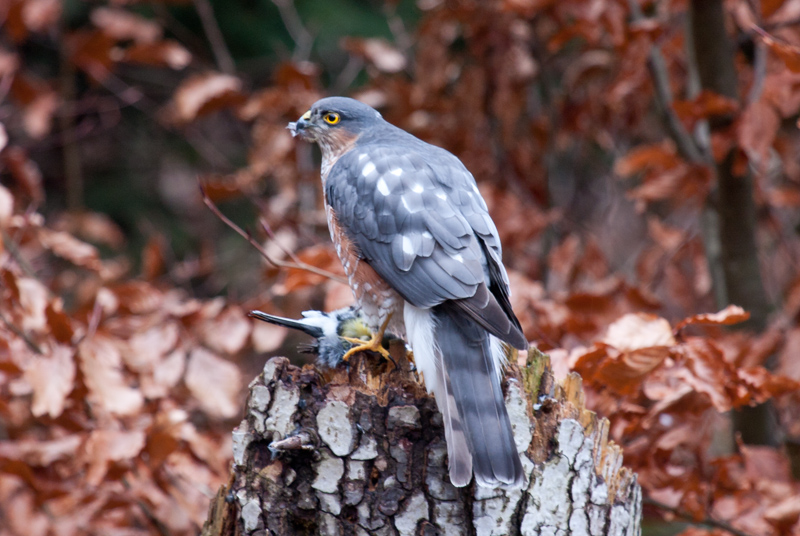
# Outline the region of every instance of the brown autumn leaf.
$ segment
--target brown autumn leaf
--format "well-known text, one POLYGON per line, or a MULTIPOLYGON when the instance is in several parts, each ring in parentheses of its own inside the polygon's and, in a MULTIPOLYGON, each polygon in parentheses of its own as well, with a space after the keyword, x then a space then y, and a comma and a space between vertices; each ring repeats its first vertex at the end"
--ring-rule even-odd
POLYGON ((23 110, 22 120, 23 127, 28 135, 36 140, 40 140, 49 134, 52 128, 52 121, 61 102, 59 95, 54 90, 45 90, 39 92, 34 99, 25 106, 23 110))
POLYGON ((54 345, 45 356, 35 356, 29 368, 25 370, 25 378, 31 386, 33 393, 31 412, 36 417, 47 415, 52 418, 60 416, 64 410, 66 400, 73 389, 76 371, 73 348, 62 345, 54 345))
POLYGON ((606 344, 624 352, 628 352, 646 348, 675 346, 676 342, 668 321, 655 315, 643 313, 625 314, 608 327, 605 335, 601 340, 606 344))
POLYGON ((164 295, 152 285, 143 281, 129 281, 112 287, 110 289, 116 299, 118 306, 123 310, 132 314, 145 314, 155 312, 161 307, 164 302, 164 295))
MULTIPOLYGON (((312 266, 326 270, 336 274, 342 274, 343 272, 340 261, 336 255, 332 244, 325 242, 306 248, 297 254, 298 259, 303 262, 312 266)), ((308 271, 303 269, 291 267, 286 272, 286 277, 282 284, 274 290, 276 294, 283 295, 310 286, 316 285, 326 281, 325 277, 308 271)))
POLYGON ((96 80, 101 82, 107 79, 111 73, 114 66, 114 61, 112 57, 112 51, 116 40, 101 30, 79 30, 69 35, 66 41, 72 63, 96 80))
POLYGON ((118 41, 133 41, 137 43, 153 43, 160 40, 164 30, 155 22, 123 9, 114 7, 98 7, 93 10, 90 16, 92 23, 108 36, 118 41))
POLYGON ((405 57, 399 50, 383 39, 373 38, 361 39, 349 37, 343 39, 341 43, 342 48, 352 54, 361 57, 373 65, 380 71, 388 73, 396 73, 402 71, 406 66, 407 61, 405 57))
POLYGON ((763 98, 747 106, 741 115, 738 122, 737 135, 738 145, 749 155, 758 158, 757 162, 766 162, 768 152, 773 144, 780 125, 780 117, 776 109, 763 98))
POLYGON ((685 361, 685 366, 680 377, 696 391, 707 395, 712 405, 720 412, 729 411, 734 405, 733 395, 736 399, 737 405, 750 402, 745 390, 740 390, 735 380, 736 374, 732 367, 725 359, 722 350, 712 340, 699 337, 689 337, 680 347, 680 352, 685 361))
POLYGON ((2 152, 2 162, 8 169, 15 182, 19 185, 23 192, 36 202, 40 203, 44 201, 45 195, 42 183, 42 175, 40 170, 36 163, 29 159, 27 153, 22 149, 13 145, 2 152))
POLYGON ((655 346, 622 352, 608 352, 607 357, 600 362, 593 376, 592 380, 620 394, 631 395, 639 391, 641 387, 643 378, 649 373, 664 362, 670 353, 669 348, 662 346, 655 346))
POLYGON ((96 212, 78 212, 60 215, 58 219, 51 225, 55 230, 67 232, 78 238, 94 243, 105 245, 114 249, 120 249, 125 243, 125 235, 121 229, 108 215, 96 212))
POLYGON ((7 229, 14 211, 14 198, 10 191, 0 184, 0 229, 7 229))
POLYGON ((83 448, 83 462, 89 466, 85 477, 86 483, 90 486, 98 486, 106 476, 110 464, 117 462, 124 462, 138 456, 144 448, 146 436, 144 431, 138 430, 127 431, 108 429, 100 429, 91 431, 83 448))
POLYGON ((284 327, 279 326, 258 320, 253 319, 252 324, 251 341, 254 350, 261 354, 272 352, 281 346, 288 333, 288 329, 284 327))
POLYGON ((180 124, 188 123, 205 114, 224 108, 243 103, 245 98, 242 92, 242 83, 239 78, 226 74, 210 72, 189 77, 178 87, 173 96, 170 116, 172 120, 180 124))
POLYGON ((239 406, 241 383, 241 373, 236 366, 204 348, 194 348, 190 355, 184 380, 188 388, 203 410, 213 417, 220 418, 230 418, 238 415, 241 410, 239 406))
POLYGON ((179 328, 176 322, 167 321, 159 323, 143 331, 135 333, 121 345, 124 362, 129 368, 135 371, 153 370, 159 364, 162 358, 175 348, 179 338, 179 328))
POLYGON ((200 329, 200 335, 204 343, 211 349, 217 352, 230 355, 238 352, 244 347, 250 334, 252 324, 240 307, 230 305, 217 316, 206 321, 200 329))
POLYGON ((750 317, 750 313, 739 306, 734 305, 730 305, 716 313, 697 314, 687 318, 678 323, 675 327, 676 332, 689 325, 695 325, 699 324, 710 325, 731 325, 743 322, 750 317))
POLYGON ((165 40, 154 43, 137 43, 125 49, 120 61, 148 65, 168 67, 175 70, 179 70, 183 69, 189 65, 192 59, 191 53, 179 43, 171 40, 165 40))
POLYGON ((614 165, 614 172, 621 177, 626 178, 649 169, 654 168, 665 170, 675 167, 680 161, 675 148, 673 144, 666 142, 661 144, 641 146, 637 147, 630 151, 623 157, 619 158, 614 165))
POLYGON ((739 104, 736 100, 713 92, 708 90, 702 90, 693 100, 677 101, 672 105, 675 111, 682 120, 694 125, 697 120, 716 116, 721 116, 735 113, 739 108, 739 104))
POLYGON ((15 282, 16 288, 19 294, 18 298, 22 316, 21 327, 24 332, 37 332, 42 333, 46 331, 47 325, 47 321, 46 310, 49 298, 48 289, 39 280, 29 277, 18 277, 15 282))
POLYGON ((800 46, 783 41, 766 32, 761 28, 754 25, 752 28, 761 38, 765 45, 777 56, 783 61, 789 70, 796 73, 800 73, 800 46))
POLYGON ((56 255, 76 265, 95 271, 101 271, 103 267, 99 257, 99 253, 95 247, 79 240, 67 232, 52 231, 46 228, 39 229, 39 239, 42 245, 56 255))
POLYGON ((177 386, 183 376, 186 365, 186 351, 182 349, 176 349, 167 355, 149 371, 147 371, 140 375, 140 389, 144 397, 148 399, 156 399, 168 396, 173 388, 177 386))
POLYGON ((89 391, 88 399, 100 409, 119 415, 129 415, 137 413, 141 410, 144 400, 140 391, 130 386, 126 380, 122 368, 123 363, 121 354, 117 346, 111 338, 96 333, 94 336, 84 339, 78 347, 79 360, 85 383, 89 391))
POLYGON ((23 3, 22 12, 22 19, 26 27, 32 32, 38 33, 43 32, 56 25, 61 17, 62 11, 62 2, 59 0, 27 0, 23 3))

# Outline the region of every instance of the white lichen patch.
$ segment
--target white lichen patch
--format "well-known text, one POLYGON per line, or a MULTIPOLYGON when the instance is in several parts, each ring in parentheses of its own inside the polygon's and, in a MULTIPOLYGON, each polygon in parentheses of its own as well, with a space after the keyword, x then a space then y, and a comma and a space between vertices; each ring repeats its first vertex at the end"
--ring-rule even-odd
POLYGON ((232 444, 233 458, 234 462, 237 466, 241 466, 245 465, 245 455, 248 445, 253 441, 253 435, 250 431, 248 422, 244 419, 238 427, 233 430, 232 435, 232 444))
POLYGON ((537 477, 529 492, 530 496, 528 505, 521 526, 521 535, 535 535, 544 534, 543 530, 547 527, 567 527, 570 503, 568 488, 571 475, 571 468, 566 458, 559 455, 557 458, 546 463, 540 476, 537 477))
POLYGON ((259 527, 261 508, 257 499, 252 499, 245 504, 242 508, 241 515, 244 525, 245 532, 248 533, 255 531, 259 527))
POLYGON ((351 453, 355 445, 356 437, 355 428, 350 417, 350 410, 346 403, 339 401, 329 401, 325 405, 319 412, 316 419, 318 432, 320 437, 330 448, 333 453, 338 456, 345 456, 351 453))
MULTIPOLYGON (((524 491, 522 488, 500 489, 483 488, 479 485, 475 491, 475 500, 473 504, 473 523, 477 534, 489 536, 504 536, 513 532, 514 518, 515 511, 524 491)), ((523 458, 523 468, 527 472, 532 469, 532 464, 527 458, 523 458)))
POLYGON ((366 480, 366 467, 364 461, 348 460, 347 463, 347 478, 350 480, 366 480))
POLYGON ((338 493, 331 493, 317 492, 316 495, 319 501, 320 510, 327 512, 337 517, 341 512, 341 499, 338 493))
POLYGON ((585 437, 583 428, 579 422, 573 419, 564 419, 560 424, 557 437, 558 445, 558 451, 565 456, 570 464, 574 462, 576 455, 583 445, 585 437))
POLYGON ((505 400, 509 417, 511 424, 516 446, 518 452, 523 452, 527 450, 533 438, 533 428, 526 409, 527 403, 518 382, 509 380, 507 395, 505 400))
POLYGON ((293 420, 300 397, 299 391, 295 386, 289 385, 279 382, 274 391, 274 399, 267 419, 265 423, 266 430, 277 433, 280 437, 284 437, 294 429, 293 420))
POLYGON ((259 384, 252 387, 249 402, 249 406, 253 409, 262 413, 266 412, 267 409, 271 400, 270 390, 264 385, 259 384))
POLYGON ((394 518, 394 525, 400 536, 412 536, 415 534, 417 525, 421 519, 429 519, 428 510, 428 504, 422 492, 417 492, 408 499, 400 512, 394 518))
POLYGON ((420 425, 420 415, 419 410, 416 406, 410 405, 403 405, 389 408, 387 420, 387 428, 392 429, 399 427, 418 428, 420 425))
POLYGON ((326 450, 322 450, 320 461, 315 465, 316 473, 316 477, 311 486, 317 490, 326 493, 333 493, 338 491, 338 484, 344 473, 344 462, 339 458, 330 454, 326 450))
POLYGON ((351 459, 358 460, 370 460, 374 459, 378 456, 377 441, 371 436, 364 436, 361 441, 359 448, 354 451, 350 457, 351 459))
POLYGON ((438 527, 445 536, 460 536, 466 533, 466 518, 464 510, 463 503, 456 501, 438 501, 433 504, 432 522, 438 527))
POLYGON ((285 360, 285 358, 272 358, 266 362, 263 369, 264 383, 268 384, 276 379, 275 377, 278 369, 283 363, 285 360))

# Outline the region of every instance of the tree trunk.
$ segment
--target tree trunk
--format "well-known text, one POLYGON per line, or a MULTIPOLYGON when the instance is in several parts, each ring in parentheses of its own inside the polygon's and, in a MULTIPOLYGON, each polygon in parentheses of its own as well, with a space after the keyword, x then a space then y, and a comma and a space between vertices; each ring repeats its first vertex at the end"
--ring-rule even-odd
MULTIPOLYGON (((714 280, 720 308, 732 304, 741 306, 751 313, 748 322, 737 325, 734 329, 762 332, 766 327, 771 306, 763 285, 759 264, 759 255, 756 237, 757 229, 756 207, 753 189, 753 178, 748 170, 737 173, 734 164, 736 150, 731 150, 726 157, 715 163, 717 180, 716 189, 712 197, 710 210, 716 210, 720 259, 724 281, 714 280)), ((726 28, 724 0, 691 0, 690 5, 690 27, 694 49, 693 53, 702 88, 736 100, 740 99, 736 72, 734 44, 726 28)), ((771 401, 751 407, 746 407, 733 412, 734 429, 745 444, 778 445, 777 426, 771 401)), ((712 130, 729 128, 734 116, 709 118, 712 130)), ((712 273, 720 272, 712 268, 712 273)))
MULTIPOLYGON (((580 378, 573 373, 561 386, 553 381, 547 356, 532 349, 523 373, 517 366, 509 367, 505 398, 517 443, 529 478, 523 490, 490 490, 475 487, 455 488, 449 482, 442 421, 432 396, 426 393, 415 373, 403 373, 362 354, 353 357, 349 368, 323 372, 313 367, 296 368, 285 358, 274 358, 265 363, 264 372, 251 383, 246 417, 233 433, 234 466, 229 485, 222 487, 211 505, 203 536, 322 534, 327 535, 631 535, 640 535, 641 491, 634 474, 622 466, 621 449, 607 439, 608 421, 585 409, 580 378)), ((402 370, 407 364, 402 357, 397 360, 402 370)))

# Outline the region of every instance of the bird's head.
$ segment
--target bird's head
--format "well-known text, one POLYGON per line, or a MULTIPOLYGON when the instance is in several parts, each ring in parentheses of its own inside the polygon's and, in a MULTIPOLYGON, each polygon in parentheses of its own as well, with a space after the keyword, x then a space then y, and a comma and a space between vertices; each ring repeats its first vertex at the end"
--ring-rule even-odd
POLYGON ((298 136, 307 141, 317 142, 323 150, 349 144, 357 138, 363 130, 381 119, 380 113, 367 105, 353 99, 342 97, 329 97, 318 101, 296 122, 289 123, 287 128, 291 131, 293 136, 298 136))

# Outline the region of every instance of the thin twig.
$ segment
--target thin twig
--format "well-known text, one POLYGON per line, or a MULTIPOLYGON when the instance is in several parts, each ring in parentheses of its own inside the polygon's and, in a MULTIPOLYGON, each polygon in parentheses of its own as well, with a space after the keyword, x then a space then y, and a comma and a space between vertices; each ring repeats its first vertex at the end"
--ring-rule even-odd
MULTIPOLYGON (((654 84, 656 100, 663 112, 670 135, 682 156, 693 163, 702 163, 706 161, 699 147, 678 117, 672 106, 673 100, 670 84, 668 70, 663 56, 657 45, 653 43, 648 60, 648 64, 654 84)), ((629 8, 631 12, 633 22, 639 22, 645 19, 636 0, 628 0, 629 8)))
POLYGON ((314 37, 305 27, 300 16, 295 7, 293 0, 272 0, 278 9, 283 23, 293 40, 296 47, 292 58, 297 61, 305 61, 309 59, 314 39, 314 37))
MULTIPOLYGON (((761 39, 753 38, 754 49, 753 68, 753 81, 746 102, 751 105, 759 100, 764 86, 764 81, 766 76, 767 50, 766 44, 761 39)), ((764 24, 760 0, 748 0, 748 4, 755 20, 754 29, 758 34, 764 24)))
POLYGON ((224 38, 215 18, 212 6, 208 0, 193 0, 195 8, 200 18, 203 28, 212 50, 218 67, 223 73, 232 74, 235 72, 235 63, 225 43, 224 38))
POLYGON ((28 337, 24 332, 16 326, 7 320, 4 315, 0 312, 0 321, 11 331, 25 342, 29 348, 39 355, 43 355, 43 350, 31 340, 28 337))
POLYGON ((285 254, 294 262, 299 264, 303 262, 298 258, 294 252, 287 248, 283 246, 277 238, 265 218, 261 217, 259 221, 264 231, 267 235, 280 250, 285 254))
POLYGON ((697 525, 702 525, 723 530, 731 533, 737 536, 753 536, 750 534, 735 528, 727 523, 716 520, 710 517, 705 518, 699 522, 695 521, 692 515, 679 509, 649 498, 644 498, 643 503, 660 509, 666 511, 691 523, 697 525))
POLYGON ((345 279, 331 272, 324 270, 303 262, 287 262, 272 258, 266 250, 254 239, 250 233, 245 231, 223 214, 210 198, 207 193, 203 184, 201 184, 200 189, 204 204, 224 223, 238 234, 244 238, 272 265, 279 268, 292 268, 306 271, 329 279, 335 281, 347 284, 345 279))

